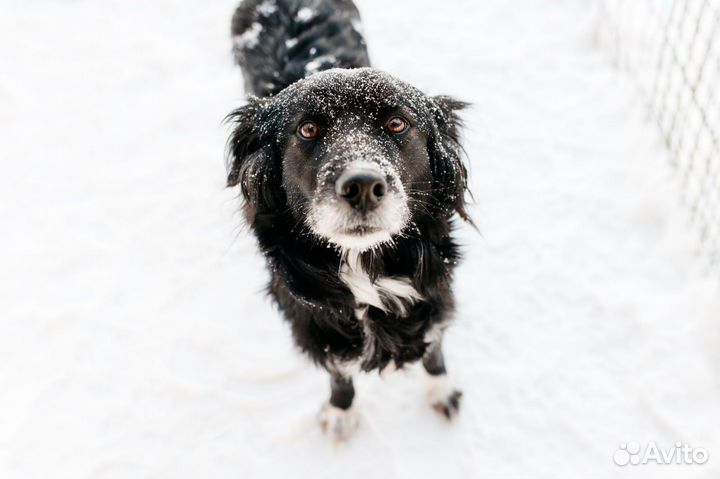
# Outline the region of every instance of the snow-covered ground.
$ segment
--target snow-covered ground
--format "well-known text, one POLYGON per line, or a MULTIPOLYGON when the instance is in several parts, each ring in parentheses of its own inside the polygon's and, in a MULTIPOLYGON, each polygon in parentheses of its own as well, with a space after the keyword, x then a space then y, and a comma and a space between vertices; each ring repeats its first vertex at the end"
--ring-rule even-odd
POLYGON ((431 93, 449 93, 475 104, 465 115, 475 204, 471 211, 483 234, 461 228, 467 258, 457 278, 458 315, 447 341, 448 366, 465 392, 464 408, 455 424, 444 423, 424 402, 421 376, 416 368, 383 378, 370 374, 357 383, 362 425, 353 439, 340 447, 326 442, 313 418, 329 392, 326 378, 293 349, 286 326, 261 291, 267 277, 251 237, 242 229, 235 192, 223 188, 224 115, 242 101, 241 73, 232 64, 228 26, 235 1, 2 1, 0 28, 0 264, 0 477, 443 477, 718 476, 720 468, 720 288, 693 253, 694 245, 662 145, 629 81, 616 73, 593 43, 594 9, 588 1, 490 0, 359 2, 374 63, 431 93), (669 448, 679 441, 710 451, 706 465, 615 466, 612 454, 627 440, 669 448))

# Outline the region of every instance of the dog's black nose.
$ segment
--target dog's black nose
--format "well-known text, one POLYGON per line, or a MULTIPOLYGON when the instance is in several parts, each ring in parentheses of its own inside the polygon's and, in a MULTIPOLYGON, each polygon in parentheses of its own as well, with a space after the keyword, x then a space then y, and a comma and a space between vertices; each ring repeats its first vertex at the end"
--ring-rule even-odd
POLYGON ((377 172, 365 170, 351 170, 342 174, 340 178, 336 181, 335 188, 337 196, 348 203, 353 207, 364 213, 371 211, 377 207, 386 193, 387 188, 387 184, 384 178, 377 172))

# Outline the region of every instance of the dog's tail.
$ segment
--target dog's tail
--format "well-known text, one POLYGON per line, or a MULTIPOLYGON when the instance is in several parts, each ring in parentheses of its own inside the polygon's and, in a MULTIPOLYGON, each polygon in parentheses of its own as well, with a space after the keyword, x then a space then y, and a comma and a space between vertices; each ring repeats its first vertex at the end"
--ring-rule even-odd
POLYGON ((353 68, 370 66, 365 41, 361 33, 359 12, 351 0, 244 0, 238 7, 232 19, 232 32, 235 58, 243 70, 246 92, 259 97, 274 95, 290 84, 319 71, 335 68, 353 68))

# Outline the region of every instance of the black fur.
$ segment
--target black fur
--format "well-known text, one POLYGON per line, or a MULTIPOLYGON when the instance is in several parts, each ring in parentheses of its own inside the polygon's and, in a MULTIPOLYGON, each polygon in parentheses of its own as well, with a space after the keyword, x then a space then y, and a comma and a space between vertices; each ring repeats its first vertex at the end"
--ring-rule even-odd
POLYGON ((447 373, 444 360, 444 356, 441 347, 441 342, 437 340, 437 342, 429 346, 422 360, 423 366, 429 375, 436 376, 443 375, 447 373))
POLYGON ((317 68, 311 69, 315 72, 337 67, 342 68, 366 67, 370 65, 364 39, 358 30, 359 14, 351 0, 325 0, 314 2, 303 0, 246 0, 237 9, 232 20, 232 34, 235 39, 242 39, 243 34, 250 32, 243 40, 235 41, 234 51, 236 59, 242 68, 247 93, 262 97, 275 94, 307 74, 306 68, 310 62, 317 61, 317 68), (312 8, 313 16, 302 22, 298 15, 303 8, 312 8), (255 35, 253 24, 263 26, 257 35, 257 41, 251 41, 255 35))
MULTIPOLYGON (((381 369, 393 361, 398 366, 423 358, 428 349, 427 332, 446 321, 453 308, 451 276, 461 254, 452 236, 452 215, 468 219, 465 209, 466 170, 461 159, 459 140, 460 121, 455 113, 466 105, 446 97, 428 97, 411 86, 374 69, 364 68, 347 74, 336 70, 306 77, 306 63, 319 55, 331 55, 335 60, 320 64, 319 69, 368 67, 365 42, 354 26, 359 16, 351 2, 342 0, 248 0, 239 7, 233 18, 233 36, 241 36, 257 23, 258 42, 236 42, 235 55, 244 72, 248 91, 263 98, 251 97, 247 104, 228 115, 234 127, 228 146, 228 186, 241 185, 245 218, 255 234, 271 273, 269 291, 291 326, 297 345, 320 365, 337 374, 339 364, 359 359, 363 370, 381 369), (362 326, 354 311, 362 307, 339 276, 343 253, 308 227, 307 217, 313 195, 322 188, 317 172, 342 155, 357 155, 358 145, 380 151, 399 166, 402 181, 408 193, 410 210, 408 226, 388 244, 362 253, 361 261, 370 278, 406 276, 424 299, 411 305, 405 315, 389 302, 385 311, 370 305, 362 326), (394 110, 414 119, 412 131, 403 137, 389 137, 378 125, 394 110), (310 116, 329 132, 317 146, 297 140, 295 130, 299 121, 310 116), (308 5, 315 13, 308 22, 299 22, 297 12, 308 5)), ((345 405, 352 383, 341 390, 339 402, 345 405)), ((337 171, 330 169, 328 182, 334 181, 337 171)))
POLYGON ((350 408, 355 394, 353 383, 351 378, 344 377, 337 374, 331 374, 331 396, 329 402, 332 406, 345 410, 350 408))

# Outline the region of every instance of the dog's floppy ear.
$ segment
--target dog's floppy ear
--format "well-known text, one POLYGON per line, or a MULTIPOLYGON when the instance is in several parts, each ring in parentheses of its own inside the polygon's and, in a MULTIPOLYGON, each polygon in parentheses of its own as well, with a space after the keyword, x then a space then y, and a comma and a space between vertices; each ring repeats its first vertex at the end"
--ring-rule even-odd
POLYGON ((447 96, 438 96, 432 97, 432 99, 439 109, 442 116, 442 122, 445 123, 448 133, 454 142, 459 142, 461 130, 463 126, 463 123, 457 112, 471 106, 467 103, 447 96))
POLYGON ((264 101, 257 98, 251 97, 246 105, 235 110, 227 116, 226 121, 233 124, 233 130, 228 141, 226 165, 227 169, 227 186, 240 185, 245 204, 246 213, 253 225, 257 214, 265 214, 284 210, 284 194, 280 186, 280 170, 279 161, 274 161, 272 143, 269 138, 272 133, 271 121, 264 101))
MULTIPOLYGON (((235 186, 242 182, 242 174, 251 156, 261 149, 260 132, 258 127, 260 108, 260 101, 255 98, 250 98, 247 105, 238 108, 226 116, 225 122, 233 124, 233 130, 228 141, 226 158, 227 180, 227 187, 235 186)), ((243 185, 243 194, 247 193, 243 185)))
POLYGON ((430 139, 429 146, 432 173, 435 181, 436 196, 444 205, 447 210, 457 212, 460 217, 472 224, 471 220, 465 209, 465 193, 467 189, 467 171, 462 159, 463 150, 460 144, 460 135, 463 124, 457 112, 470 105, 466 103, 446 96, 436 96, 431 99, 436 108, 434 112, 436 128, 430 139))

